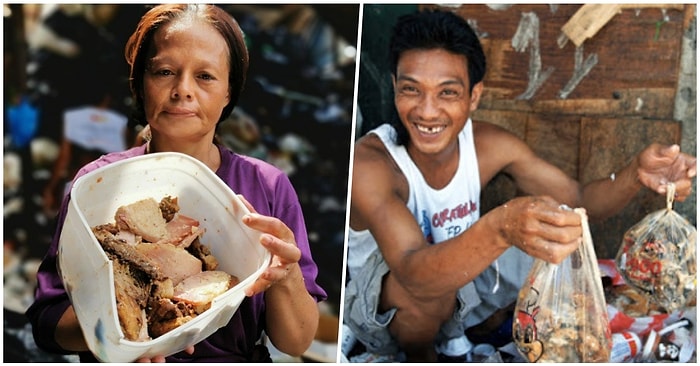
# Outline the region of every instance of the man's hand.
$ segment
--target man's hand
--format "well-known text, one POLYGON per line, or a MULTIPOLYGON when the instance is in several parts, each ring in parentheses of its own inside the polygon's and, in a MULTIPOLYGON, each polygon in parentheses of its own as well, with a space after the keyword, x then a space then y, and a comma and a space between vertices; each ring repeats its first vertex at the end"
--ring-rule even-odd
POLYGON ((502 216, 501 221, 501 234, 509 244, 517 247, 529 255, 556 264, 560 263, 579 246, 582 241, 582 234, 581 217, 571 209, 564 208, 552 198, 544 196, 527 196, 513 199, 500 207, 502 216))
POLYGON ((696 175, 696 158, 684 153, 680 152, 680 147, 677 145, 666 146, 654 143, 641 152, 638 158, 638 164, 637 173, 639 181, 645 186, 654 191, 660 194, 666 194, 666 183, 674 183, 676 186, 676 193, 675 201, 681 202, 685 200, 692 190, 692 180, 696 175))

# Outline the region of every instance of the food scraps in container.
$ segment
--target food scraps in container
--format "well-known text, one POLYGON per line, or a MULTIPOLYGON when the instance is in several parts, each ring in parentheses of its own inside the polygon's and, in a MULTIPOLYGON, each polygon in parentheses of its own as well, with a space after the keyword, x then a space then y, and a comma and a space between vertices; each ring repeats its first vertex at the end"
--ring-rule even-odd
POLYGON ((147 341, 158 337, 193 319, 211 307, 212 300, 240 282, 238 278, 218 269, 218 262, 207 246, 199 242, 205 230, 199 226, 199 221, 180 213, 177 197, 165 196, 159 203, 153 198, 146 198, 117 209, 114 222, 92 227, 93 233, 113 265, 114 282, 118 317, 125 338, 132 341, 147 341))

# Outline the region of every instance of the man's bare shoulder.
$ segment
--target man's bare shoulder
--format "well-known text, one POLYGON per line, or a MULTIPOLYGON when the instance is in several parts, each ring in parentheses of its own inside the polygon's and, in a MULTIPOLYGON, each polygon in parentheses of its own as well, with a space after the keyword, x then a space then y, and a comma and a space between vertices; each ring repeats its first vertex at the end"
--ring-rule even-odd
POLYGON ((503 138, 507 139, 512 138, 517 138, 517 136, 505 128, 496 124, 490 122, 478 121, 472 121, 473 128, 473 132, 475 137, 503 138))
POLYGON ((407 183, 400 170, 382 141, 375 134, 367 134, 355 142, 352 178, 352 199, 350 219, 350 226, 355 230, 363 230, 369 228, 369 222, 373 221, 372 216, 384 211, 390 207, 388 203, 399 202, 403 205, 407 196, 408 188, 407 183))
POLYGON ((362 164, 368 164, 372 165, 379 164, 389 164, 393 159, 380 138, 374 134, 368 133, 355 142, 354 153, 354 161, 355 165, 362 164))
POLYGON ((377 189, 382 190, 381 187, 386 187, 387 191, 393 191, 405 186, 405 179, 401 170, 379 137, 373 134, 367 134, 356 141, 354 150, 353 173, 353 179, 359 186, 368 187, 373 190, 377 189))
POLYGON ((482 184, 486 183, 502 170, 512 174, 509 168, 518 162, 522 162, 526 165, 531 162, 534 155, 532 151, 524 141, 516 135, 503 127, 487 122, 479 122, 473 121, 474 142, 477 155, 482 184))

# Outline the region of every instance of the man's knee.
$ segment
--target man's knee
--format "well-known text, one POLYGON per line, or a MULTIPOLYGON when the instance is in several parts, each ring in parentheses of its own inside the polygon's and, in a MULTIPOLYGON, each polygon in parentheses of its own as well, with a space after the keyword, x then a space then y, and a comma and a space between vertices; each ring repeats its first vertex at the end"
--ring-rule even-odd
POLYGON ((431 298, 416 298, 402 288, 389 274, 383 281, 381 301, 381 306, 385 311, 389 309, 396 309, 396 313, 390 324, 390 332, 401 343, 424 343, 431 344, 443 323, 452 317, 456 304, 456 294, 447 294, 443 296, 431 298))
POLYGON ((395 278, 390 273, 385 276, 382 285, 382 292, 380 298, 380 308, 385 311, 394 308, 409 318, 418 321, 430 322, 434 321, 441 323, 449 319, 453 313, 457 303, 456 292, 428 298, 415 296, 405 290, 395 278))

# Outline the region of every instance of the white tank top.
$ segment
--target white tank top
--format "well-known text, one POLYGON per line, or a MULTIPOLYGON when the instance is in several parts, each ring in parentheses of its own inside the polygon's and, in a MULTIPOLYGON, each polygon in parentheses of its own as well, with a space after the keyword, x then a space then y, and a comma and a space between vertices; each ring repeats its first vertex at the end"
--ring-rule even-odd
MULTIPOLYGON (((405 147, 395 144, 396 130, 390 125, 384 124, 369 132, 379 137, 408 181, 409 191, 407 207, 416 219, 428 243, 432 244, 439 243, 457 235, 472 225, 479 217, 480 180, 472 130, 472 123, 470 118, 459 135, 459 164, 455 175, 444 188, 437 190, 429 186, 419 169, 410 157, 405 147)), ((373 251, 379 249, 369 230, 357 231, 349 229, 347 266, 352 279, 373 251)))
MULTIPOLYGON (((409 191, 407 206, 419 224, 428 243, 436 244, 455 236, 467 229, 480 218, 480 179, 472 129, 472 122, 470 118, 459 136, 459 164, 456 174, 443 189, 436 190, 429 186, 418 168, 408 154, 404 146, 398 146, 395 142, 396 131, 391 125, 384 124, 369 132, 376 135, 380 138, 408 181, 409 191)), ((533 259, 515 247, 511 247, 470 283, 465 285, 478 293, 478 298, 471 299, 467 306, 471 308, 465 323, 467 327, 481 323, 496 310, 504 307, 516 300, 517 294, 531 267, 533 259)), ((347 264, 350 279, 355 277, 373 251, 378 250, 378 246, 369 230, 356 231, 349 228, 347 264)))

